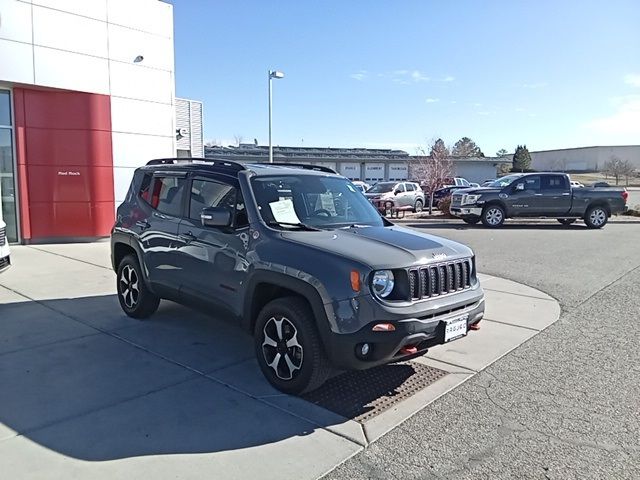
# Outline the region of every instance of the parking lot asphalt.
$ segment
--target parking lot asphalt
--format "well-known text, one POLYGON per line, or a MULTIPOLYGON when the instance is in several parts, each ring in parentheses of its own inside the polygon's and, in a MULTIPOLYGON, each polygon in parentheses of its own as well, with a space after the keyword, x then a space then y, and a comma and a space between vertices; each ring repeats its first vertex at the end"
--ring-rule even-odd
POLYGON ((122 313, 115 294, 115 276, 109 264, 109 242, 26 246, 12 248, 13 266, 0 279, 0 478, 137 478, 151 475, 155 478, 206 478, 316 479, 387 433, 409 417, 554 323, 561 313, 558 302, 542 292, 505 279, 479 274, 485 290, 486 314, 479 330, 455 341, 431 348, 425 355, 408 362, 386 366, 383 372, 348 376, 348 392, 319 388, 316 399, 287 396, 272 388, 261 375, 254 357, 251 337, 211 310, 208 315, 170 302, 163 302, 156 314, 143 322, 132 320, 122 313))
POLYGON ((602 230, 588 230, 581 224, 563 227, 552 221, 529 224, 510 220, 503 229, 495 230, 453 222, 407 221, 405 225, 466 243, 475 249, 480 271, 532 285, 558 299, 564 311, 557 322, 449 394, 436 401, 330 473, 326 479, 393 478, 456 478, 520 478, 567 479, 640 478, 640 329, 640 222, 618 222, 614 220, 602 230))

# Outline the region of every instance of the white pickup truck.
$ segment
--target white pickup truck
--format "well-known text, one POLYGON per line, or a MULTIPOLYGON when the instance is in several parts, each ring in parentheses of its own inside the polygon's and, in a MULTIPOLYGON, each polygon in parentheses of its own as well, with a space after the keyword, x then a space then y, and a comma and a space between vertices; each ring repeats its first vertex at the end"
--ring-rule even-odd
POLYGON ((6 226, 5 222, 0 219, 0 272, 2 272, 9 268, 11 264, 10 261, 10 253, 9 244, 6 235, 6 226))

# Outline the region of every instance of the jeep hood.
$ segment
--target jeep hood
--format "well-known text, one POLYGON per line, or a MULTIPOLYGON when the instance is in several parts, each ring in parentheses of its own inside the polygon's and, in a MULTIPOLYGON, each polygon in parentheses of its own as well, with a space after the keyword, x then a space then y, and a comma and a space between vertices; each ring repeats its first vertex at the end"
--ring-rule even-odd
POLYGON ((471 249, 461 244, 443 238, 425 234, 406 228, 395 226, 388 227, 366 227, 342 229, 314 232, 283 232, 282 237, 288 240, 339 255, 369 266, 373 269, 400 268, 429 263, 444 255, 448 258, 454 258, 467 257, 473 255, 471 249))

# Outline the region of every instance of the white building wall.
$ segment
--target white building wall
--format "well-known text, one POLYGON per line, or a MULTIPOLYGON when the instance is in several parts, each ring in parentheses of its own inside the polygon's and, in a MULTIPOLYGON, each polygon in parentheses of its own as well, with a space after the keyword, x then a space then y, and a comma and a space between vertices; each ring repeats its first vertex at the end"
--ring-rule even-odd
POLYGON ((568 170, 578 171, 582 170, 589 171, 598 171, 602 170, 605 163, 613 157, 617 157, 623 160, 627 160, 638 169, 640 169, 640 145, 634 145, 630 146, 600 146, 580 148, 531 152, 532 162, 532 168, 539 171, 553 171, 568 170))
POLYGON ((134 169, 152 158, 175 156, 175 100, 173 29, 173 6, 158 0, 0 0, 0 82, 25 84, 110 95, 112 114, 112 139, 116 205, 123 200, 134 169), (135 62, 137 56, 143 56, 142 61, 135 62))

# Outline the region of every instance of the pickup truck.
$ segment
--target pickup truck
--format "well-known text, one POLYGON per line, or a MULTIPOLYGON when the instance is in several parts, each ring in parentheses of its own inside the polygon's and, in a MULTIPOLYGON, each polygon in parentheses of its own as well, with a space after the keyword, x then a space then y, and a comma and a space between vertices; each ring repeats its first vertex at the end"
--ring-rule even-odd
POLYGON ((611 216, 625 212, 628 193, 624 188, 572 188, 569 175, 554 173, 530 173, 528 174, 513 174, 498 179, 486 187, 458 190, 452 196, 450 213, 469 224, 475 224, 481 221, 484 226, 492 228, 500 227, 507 218, 528 217, 537 217, 556 218, 562 225, 569 225, 581 218, 589 228, 602 228, 611 216))

